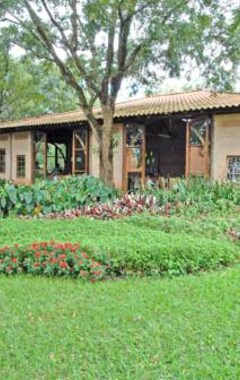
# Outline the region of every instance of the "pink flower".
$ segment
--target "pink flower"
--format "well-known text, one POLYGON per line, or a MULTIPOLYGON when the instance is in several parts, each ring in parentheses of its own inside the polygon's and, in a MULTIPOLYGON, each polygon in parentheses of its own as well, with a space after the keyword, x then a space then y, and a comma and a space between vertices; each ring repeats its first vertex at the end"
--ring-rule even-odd
POLYGON ((66 262, 62 261, 60 261, 59 266, 64 269, 68 268, 68 264, 66 262))

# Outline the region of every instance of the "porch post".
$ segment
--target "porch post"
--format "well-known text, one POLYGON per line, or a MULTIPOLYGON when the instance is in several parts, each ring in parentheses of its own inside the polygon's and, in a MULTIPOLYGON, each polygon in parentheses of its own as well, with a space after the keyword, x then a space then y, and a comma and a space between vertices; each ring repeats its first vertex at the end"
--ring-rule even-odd
POLYGON ((190 120, 188 120, 186 124, 186 150, 185 167, 185 177, 187 178, 189 175, 189 167, 190 161, 189 163, 190 153, 190 142, 189 144, 190 136, 190 120))
POLYGON ((44 164, 43 173, 45 179, 47 176, 47 134, 48 133, 44 132, 44 142, 43 140, 44 146, 44 164))

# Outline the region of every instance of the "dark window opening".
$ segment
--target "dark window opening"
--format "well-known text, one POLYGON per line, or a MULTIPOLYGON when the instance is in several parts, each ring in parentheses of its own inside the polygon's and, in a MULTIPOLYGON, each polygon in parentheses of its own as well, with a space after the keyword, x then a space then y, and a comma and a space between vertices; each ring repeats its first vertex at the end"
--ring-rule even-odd
POLYGON ((4 149, 0 149, 0 173, 4 174, 6 170, 6 150, 4 149))

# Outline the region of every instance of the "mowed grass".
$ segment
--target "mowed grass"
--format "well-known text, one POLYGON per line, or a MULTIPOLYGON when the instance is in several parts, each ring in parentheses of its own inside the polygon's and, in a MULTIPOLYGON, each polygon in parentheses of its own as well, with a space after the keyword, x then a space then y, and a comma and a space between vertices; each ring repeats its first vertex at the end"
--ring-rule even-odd
POLYGON ((12 218, 0 219, 0 246, 5 245, 11 245, 16 243, 23 244, 31 243, 34 241, 50 241, 48 240, 79 242, 80 240, 89 243, 93 242, 97 245, 98 242, 104 241, 104 242, 119 238, 122 243, 131 238, 144 241, 149 236, 149 243, 151 238, 156 240, 160 232, 174 235, 178 234, 184 237, 188 236, 201 237, 214 240, 229 240, 226 235, 226 232, 231 226, 240 231, 240 214, 233 215, 229 214, 222 217, 208 215, 204 217, 200 216, 180 216, 163 217, 144 215, 139 215, 113 221, 104 221, 92 220, 84 217, 70 220, 56 220, 24 219, 12 218))
POLYGON ((240 378, 240 366, 239 362, 240 348, 240 300, 239 295, 240 267, 215 273, 161 280, 147 279, 131 279, 119 281, 111 281, 93 284, 69 280, 23 277, 0 277, 0 346, 0 378, 5 380, 46 379, 105 379, 129 379, 133 380, 146 379, 152 380, 167 379, 185 380, 192 379, 236 380, 240 378))
POLYGON ((67 241, 81 243, 87 246, 99 248, 107 248, 113 245, 124 246, 130 242, 138 245, 147 243, 149 245, 160 242, 162 237, 166 236, 181 237, 182 240, 192 237, 197 239, 201 238, 214 241, 229 242, 229 238, 226 232, 230 227, 234 227, 237 231, 240 230, 240 218, 237 214, 233 219, 230 215, 223 218, 213 217, 208 216, 203 218, 179 217, 156 217, 144 214, 113 221, 100 221, 82 217, 83 218, 61 220, 21 219, 14 218, 0 219, 0 246, 18 244, 25 245, 37 241, 48 241, 53 240, 63 242, 67 241))
MULTIPOLYGON (((125 280, 109 281, 92 284, 78 280, 56 279, 25 276, 0 277, 0 379, 9 380, 35 379, 70 380, 74 379, 139 380, 200 380, 204 379, 233 380, 240 378, 240 300, 239 295, 240 267, 237 263, 234 268, 193 276, 183 276, 172 279, 130 278, 125 280)), ((114 250, 116 255, 127 250, 138 251, 140 256, 166 245, 190 247, 194 252, 202 246, 216 248, 220 246, 240 251, 239 244, 230 241, 227 231, 230 227, 240 230, 240 220, 239 215, 198 217, 154 217, 142 215, 121 220, 106 222, 81 218, 73 220, 22 220, 14 218, 0 220, 0 246, 18 244, 24 245, 36 241, 47 241, 76 242, 101 250, 114 250)))

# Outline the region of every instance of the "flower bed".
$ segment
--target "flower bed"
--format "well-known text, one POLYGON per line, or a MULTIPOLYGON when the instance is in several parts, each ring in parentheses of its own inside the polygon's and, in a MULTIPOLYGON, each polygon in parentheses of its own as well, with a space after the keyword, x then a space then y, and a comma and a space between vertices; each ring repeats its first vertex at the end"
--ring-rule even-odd
POLYGON ((90 217, 95 219, 104 220, 117 219, 135 214, 146 212, 156 215, 169 215, 170 211, 170 205, 160 206, 153 195, 137 194, 127 194, 120 198, 119 198, 112 202, 103 204, 97 203, 94 205, 84 206, 80 208, 76 209, 58 212, 49 213, 46 215, 41 215, 41 217, 48 219, 71 219, 76 218, 82 216, 90 217))
POLYGON ((87 278, 94 282, 94 281, 106 278, 110 273, 110 265, 103 257, 99 260, 96 258, 90 257, 86 252, 82 251, 79 244, 47 242, 43 242, 39 243, 33 243, 32 245, 25 247, 20 247, 16 245, 13 247, 4 247, 0 249, 0 274, 6 274, 10 275, 20 273, 26 273, 36 275, 57 276, 61 276, 79 278, 87 278))

